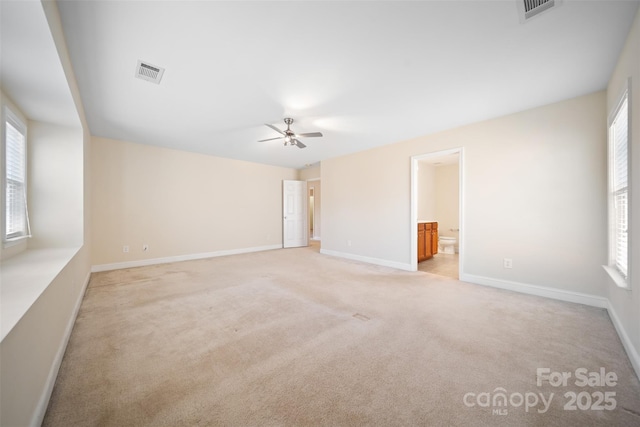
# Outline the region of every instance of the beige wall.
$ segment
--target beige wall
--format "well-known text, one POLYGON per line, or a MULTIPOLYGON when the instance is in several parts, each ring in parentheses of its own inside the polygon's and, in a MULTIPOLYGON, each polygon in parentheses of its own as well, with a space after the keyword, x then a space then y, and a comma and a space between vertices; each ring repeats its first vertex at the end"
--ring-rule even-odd
POLYGON ((92 264, 97 265, 108 265, 143 260, 201 254, 223 251, 268 247, 282 244, 282 231, 281 180, 297 178, 296 170, 173 150, 145 145, 93 137, 92 147, 92 199, 93 227, 92 264), (129 245, 130 253, 123 253, 123 245, 129 245), (149 244, 148 252, 141 251, 143 244, 149 244))
POLYGON ((640 11, 638 11, 634 23, 609 84, 607 92, 607 108, 606 113, 610 113, 615 106, 627 82, 627 78, 632 78, 630 104, 632 118, 630 123, 631 129, 631 175, 630 236, 629 240, 631 259, 630 265, 631 291, 619 288, 607 277, 607 292, 614 315, 618 317, 631 344, 632 348, 627 348, 628 352, 635 352, 635 370, 640 376, 640 238, 640 184, 637 174, 640 169, 640 11))
POLYGON ((459 230, 459 168, 457 163, 452 165, 442 165, 435 168, 435 218, 439 224, 439 236, 446 236, 459 238, 459 232, 451 230, 459 230))
POLYGON ((418 170, 418 192, 417 196, 418 210, 418 220, 427 221, 436 221, 436 208, 437 204, 436 195, 436 168, 435 166, 425 162, 420 162, 418 170))
POLYGON ((83 241, 83 171, 83 131, 79 128, 73 128, 35 121, 29 121, 29 211, 33 238, 28 243, 29 248, 65 248, 81 246, 83 241))
POLYGON ((317 179, 321 178, 321 167, 319 166, 314 166, 316 167, 311 167, 298 170, 298 175, 297 179, 300 180, 307 181, 305 180, 317 179))
POLYGON ((389 265, 411 267, 410 180, 410 157, 463 146, 464 208, 464 272, 469 275, 548 287, 594 295, 604 295, 602 264, 606 256, 606 161, 606 131, 605 92, 593 94, 424 137, 329 160, 322 162, 323 190, 323 248, 325 252, 363 259, 380 260, 389 265), (506 257, 513 258, 513 269, 505 270, 501 262, 506 257))

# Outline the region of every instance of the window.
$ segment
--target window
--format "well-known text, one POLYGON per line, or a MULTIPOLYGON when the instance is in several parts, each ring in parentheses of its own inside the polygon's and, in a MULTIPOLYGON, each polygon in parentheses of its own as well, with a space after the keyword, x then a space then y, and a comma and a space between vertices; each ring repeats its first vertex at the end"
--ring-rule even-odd
POLYGON ((7 108, 5 108, 4 144, 3 148, 5 161, 4 168, 4 187, 5 221, 3 229, 3 242, 11 242, 30 236, 27 205, 26 166, 26 125, 14 114, 7 108))
POLYGON ((608 157, 609 171, 609 261, 607 270, 618 286, 628 287, 629 265, 628 247, 629 209, 629 143, 629 120, 628 89, 618 104, 609 123, 609 153, 608 157))

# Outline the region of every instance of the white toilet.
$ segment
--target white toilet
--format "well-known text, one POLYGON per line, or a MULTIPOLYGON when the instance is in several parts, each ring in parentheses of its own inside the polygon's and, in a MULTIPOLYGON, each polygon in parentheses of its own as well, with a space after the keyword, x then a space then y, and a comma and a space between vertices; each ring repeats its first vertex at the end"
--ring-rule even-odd
POLYGON ((457 241, 458 240, 454 237, 439 236, 438 240, 439 240, 440 251, 441 253, 450 254, 455 254, 455 245, 457 241))

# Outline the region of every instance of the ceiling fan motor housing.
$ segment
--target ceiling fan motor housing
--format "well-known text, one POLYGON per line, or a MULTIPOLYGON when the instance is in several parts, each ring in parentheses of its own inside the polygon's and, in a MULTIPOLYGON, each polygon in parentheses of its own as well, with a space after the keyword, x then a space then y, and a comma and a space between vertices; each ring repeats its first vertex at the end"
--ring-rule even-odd
POLYGON ((290 145, 294 146, 296 143, 294 138, 295 136, 294 132, 290 130, 290 125, 295 121, 291 118, 284 118, 285 125, 286 123, 287 125, 287 129, 283 132, 285 133, 284 144, 285 146, 290 145))
POLYGON ((291 118, 284 118, 284 121, 287 126, 287 129, 283 131, 274 126, 270 124, 265 125, 282 135, 281 137, 271 138, 259 141, 260 142, 268 141, 276 139, 284 138, 284 146, 290 145, 292 146, 296 146, 300 148, 304 148, 307 146, 296 138, 303 137, 321 137, 323 136, 321 132, 316 132, 297 134, 290 129, 290 125, 295 121, 291 118))

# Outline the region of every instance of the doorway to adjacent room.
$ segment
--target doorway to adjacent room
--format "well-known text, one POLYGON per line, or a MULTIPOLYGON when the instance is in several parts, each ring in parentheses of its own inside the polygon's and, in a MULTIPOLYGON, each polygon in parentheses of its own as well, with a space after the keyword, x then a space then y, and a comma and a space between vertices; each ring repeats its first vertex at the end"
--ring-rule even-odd
POLYGON ((321 182, 320 178, 316 178, 307 180, 308 206, 308 214, 309 238, 311 242, 320 241, 321 239, 321 182))
POLYGON ((463 148, 456 148, 412 157, 411 168, 411 257, 412 269, 455 278, 459 278, 462 267, 462 258, 464 243, 462 226, 463 220, 463 148), (432 246, 427 249, 427 257, 422 256, 419 261, 418 246, 420 233, 417 228, 423 224, 437 228, 437 239, 432 239, 432 246))

